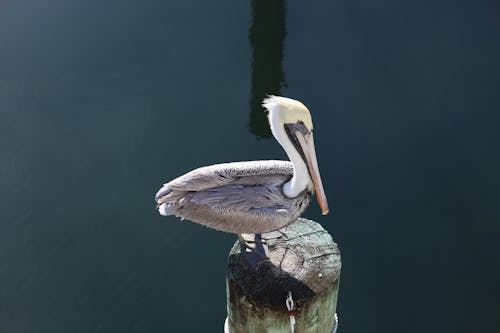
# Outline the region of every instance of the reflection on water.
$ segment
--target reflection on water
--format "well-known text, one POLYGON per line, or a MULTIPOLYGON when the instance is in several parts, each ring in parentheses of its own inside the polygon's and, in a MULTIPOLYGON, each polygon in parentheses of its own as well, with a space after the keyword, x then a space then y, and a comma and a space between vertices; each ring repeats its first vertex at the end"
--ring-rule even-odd
POLYGON ((252 87, 250 103, 250 121, 249 130, 259 138, 268 138, 272 136, 266 117, 264 109, 261 105, 263 98, 270 94, 279 95, 282 86, 285 80, 282 62, 284 53, 284 42, 286 35, 286 2, 283 0, 276 1, 260 0, 253 0, 251 4, 252 6, 252 24, 250 30, 249 37, 253 53, 252 70, 252 87))

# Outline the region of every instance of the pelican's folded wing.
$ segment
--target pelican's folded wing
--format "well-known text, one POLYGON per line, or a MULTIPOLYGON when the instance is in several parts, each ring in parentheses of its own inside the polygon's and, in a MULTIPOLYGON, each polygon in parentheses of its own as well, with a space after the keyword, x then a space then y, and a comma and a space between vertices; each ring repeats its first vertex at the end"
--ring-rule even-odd
MULTIPOLYGON (((283 199, 283 195, 280 186, 256 185, 258 186, 230 185, 209 189, 188 194, 189 201, 199 205, 204 205, 212 207, 214 209, 224 209, 243 212, 244 211, 267 209, 277 210, 282 209, 287 210, 291 207, 285 206, 291 202, 283 199)), ((280 185, 284 180, 280 179, 280 185)))
POLYGON ((259 161, 238 162, 218 164, 199 168, 185 174, 177 178, 166 184, 171 190, 190 191, 199 191, 226 185, 234 184, 247 185, 260 185, 265 184, 274 180, 273 175, 282 175, 290 177, 293 173, 293 166, 291 162, 287 161, 269 160, 259 161))
MULTIPOLYGON (((269 202, 263 192, 270 189, 277 190, 276 184, 282 185, 293 175, 293 164, 288 161, 266 160, 260 161, 237 162, 218 164, 196 169, 165 184, 156 194, 155 198, 161 214, 166 215, 172 214, 171 205, 187 198, 194 203, 222 208, 236 207, 235 202, 247 207, 262 207, 269 202)), ((273 193, 269 193, 267 197, 273 197, 273 193)))

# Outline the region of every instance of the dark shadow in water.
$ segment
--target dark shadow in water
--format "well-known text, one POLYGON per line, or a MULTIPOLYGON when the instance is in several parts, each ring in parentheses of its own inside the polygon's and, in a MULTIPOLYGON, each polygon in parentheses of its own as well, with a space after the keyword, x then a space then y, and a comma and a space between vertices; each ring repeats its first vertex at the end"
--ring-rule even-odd
POLYGON ((268 95, 279 95, 281 88, 285 83, 284 73, 282 63, 284 52, 284 42, 286 35, 286 0, 254 0, 251 2, 252 10, 252 24, 250 29, 249 38, 253 52, 252 71, 252 87, 250 105, 250 119, 249 130, 259 138, 267 138, 272 136, 264 109, 261 105, 263 99, 268 95))

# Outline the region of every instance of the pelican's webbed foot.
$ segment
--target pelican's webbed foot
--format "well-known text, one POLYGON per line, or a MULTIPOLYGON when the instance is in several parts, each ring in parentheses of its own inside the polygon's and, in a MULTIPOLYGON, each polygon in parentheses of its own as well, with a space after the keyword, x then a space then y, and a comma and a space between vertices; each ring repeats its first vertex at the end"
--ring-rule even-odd
POLYGON ((245 256, 245 258, 251 265, 255 265, 260 264, 269 260, 268 253, 269 253, 268 246, 266 242, 262 240, 262 234, 238 234, 239 241, 241 249, 241 253, 245 256))

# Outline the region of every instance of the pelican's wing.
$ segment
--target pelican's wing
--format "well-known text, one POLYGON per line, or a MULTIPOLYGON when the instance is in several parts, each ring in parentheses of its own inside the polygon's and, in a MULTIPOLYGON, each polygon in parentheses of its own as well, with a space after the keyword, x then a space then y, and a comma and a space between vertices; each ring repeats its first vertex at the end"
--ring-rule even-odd
POLYGON ((186 192, 196 192, 219 187, 225 185, 260 185, 273 184, 276 180, 276 176, 283 176, 290 177, 293 173, 293 167, 292 163, 287 161, 267 160, 263 161, 256 161, 225 163, 198 168, 165 184, 156 194, 156 201, 160 204, 166 201, 168 195, 168 201, 174 200, 181 196, 186 192))
POLYGON ((237 181, 244 183, 253 184, 250 182, 259 182, 259 185, 270 181, 269 177, 262 176, 284 175, 292 176, 293 170, 293 166, 291 162, 283 161, 265 160, 267 161, 258 161, 238 162, 218 164, 196 169, 180 177, 175 179, 167 184, 171 189, 189 191, 198 191, 220 186, 231 184, 237 181))
MULTIPOLYGON (((189 196, 189 201, 199 205, 205 205, 217 209, 224 209, 243 212, 244 211, 265 209, 263 210, 275 210, 282 209, 287 210, 291 208, 286 205, 290 201, 284 201, 280 186, 262 185, 255 186, 235 185, 224 185, 216 188, 190 193, 189 196)), ((286 178, 282 176, 275 176, 280 185, 285 182, 286 178)))

